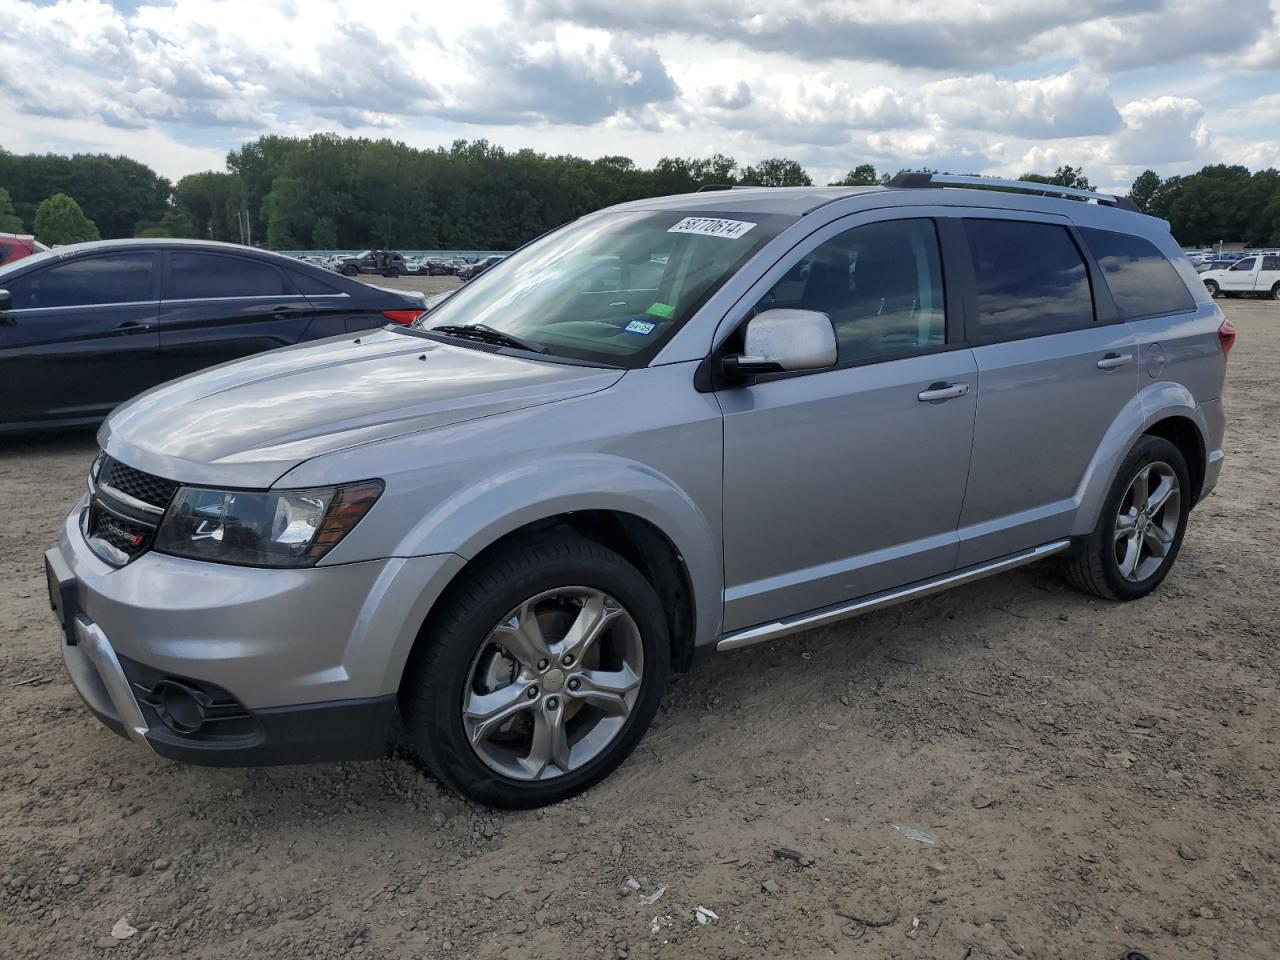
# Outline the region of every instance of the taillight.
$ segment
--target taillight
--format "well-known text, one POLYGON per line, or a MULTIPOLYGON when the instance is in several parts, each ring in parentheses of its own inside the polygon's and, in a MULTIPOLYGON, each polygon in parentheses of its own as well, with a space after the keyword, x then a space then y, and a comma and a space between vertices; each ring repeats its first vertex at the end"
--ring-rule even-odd
POLYGON ((1237 335, 1237 331, 1229 319, 1224 319, 1217 331, 1220 344, 1224 356, 1228 355, 1235 343, 1237 335))
POLYGON ((408 310, 386 310, 382 311, 382 315, 389 320, 394 323, 408 326, 421 317, 425 315, 426 311, 418 309, 410 309, 408 310))

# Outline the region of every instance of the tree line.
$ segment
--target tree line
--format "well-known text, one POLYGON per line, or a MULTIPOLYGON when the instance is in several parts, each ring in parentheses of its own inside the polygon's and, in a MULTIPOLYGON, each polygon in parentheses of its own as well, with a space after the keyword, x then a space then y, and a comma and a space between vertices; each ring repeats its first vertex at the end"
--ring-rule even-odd
MULTIPOLYGON (((745 166, 723 153, 704 158, 665 157, 648 169, 621 155, 593 159, 502 148, 485 141, 456 141, 448 147, 421 149, 393 141, 319 134, 304 138, 264 136, 228 153, 225 170, 191 174, 174 184, 130 158, 93 155, 19 155, 0 150, 0 232, 32 231, 49 244, 96 238, 175 236, 266 244, 277 249, 341 249, 376 246, 411 249, 511 249, 557 225, 604 206, 650 196, 689 192, 705 185, 808 186, 814 181, 798 162, 781 156, 745 166)), ((1273 169, 1251 172, 1243 166, 1213 165, 1191 175, 1165 178, 1149 169, 1136 178, 1129 194, 1139 208, 1169 221, 1175 237, 1185 245, 1207 245, 1222 240, 1280 246, 1280 173, 1273 169)), ((1022 179, 1092 189, 1081 169, 1065 165, 1050 175, 1027 173, 1022 179)), ((888 182, 889 175, 866 163, 854 166, 837 185, 872 185, 888 182)))

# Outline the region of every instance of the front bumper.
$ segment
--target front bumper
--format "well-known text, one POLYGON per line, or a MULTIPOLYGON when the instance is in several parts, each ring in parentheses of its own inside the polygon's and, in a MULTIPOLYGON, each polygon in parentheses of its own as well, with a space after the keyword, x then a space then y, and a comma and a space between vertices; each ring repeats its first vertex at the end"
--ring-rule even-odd
POLYGON ((148 553, 117 569, 93 555, 78 526, 81 505, 66 519, 58 547, 47 552, 51 603, 63 624, 62 651, 69 677, 89 709, 109 728, 171 758, 195 763, 238 766, 376 757, 385 753, 397 720, 396 694, 405 660, 431 604, 462 561, 452 555, 392 559, 296 570, 271 570, 204 563, 148 553), (182 710, 196 710, 199 720, 187 723, 182 710))

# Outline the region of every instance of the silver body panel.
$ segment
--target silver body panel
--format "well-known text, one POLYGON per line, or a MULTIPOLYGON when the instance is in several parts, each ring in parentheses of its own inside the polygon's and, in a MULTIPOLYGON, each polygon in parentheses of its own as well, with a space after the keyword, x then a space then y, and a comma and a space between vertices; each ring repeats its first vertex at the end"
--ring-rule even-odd
POLYGON ((1040 556, 1093 529, 1120 461, 1143 431, 1169 416, 1192 421, 1207 453, 1202 496, 1216 483, 1222 457, 1224 361, 1216 334, 1221 315, 1160 221, 1078 201, 980 191, 831 189, 733 191, 639 201, 627 207, 789 213, 799 217, 726 281, 644 368, 627 371, 549 362, 443 344, 394 330, 309 344, 226 365, 158 387, 115 412, 99 436, 109 455, 137 469, 187 484, 300 488, 380 478, 386 492, 353 532, 311 570, 266 570, 194 562, 149 553, 118 569, 89 552, 72 513, 58 547, 79 582, 81 610, 123 656, 224 686, 250 708, 373 696, 394 692, 419 629, 442 591, 487 545, 528 524, 575 510, 612 510, 648 520, 675 545, 693 590, 696 648, 730 648, 943 586, 1040 556), (733 333, 754 301, 822 238, 888 217, 1021 216, 1126 231, 1149 238, 1173 262, 1195 299, 1195 312, 975 348, 964 343, 906 359, 809 372, 706 392, 694 387, 699 364, 733 333), (943 380, 970 388, 930 403, 919 395, 943 380), (1134 359, 1108 370, 1096 363, 1112 351, 1134 359))

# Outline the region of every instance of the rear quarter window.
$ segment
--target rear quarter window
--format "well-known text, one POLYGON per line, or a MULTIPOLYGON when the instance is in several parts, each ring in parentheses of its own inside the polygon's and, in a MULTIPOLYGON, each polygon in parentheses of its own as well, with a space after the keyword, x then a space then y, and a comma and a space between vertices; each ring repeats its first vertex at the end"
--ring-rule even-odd
POLYGON ((1195 309, 1194 299, 1174 267, 1152 243, 1140 237, 1112 231, 1081 227, 1080 232, 1104 277, 1122 319, 1133 319, 1189 312, 1195 309))

